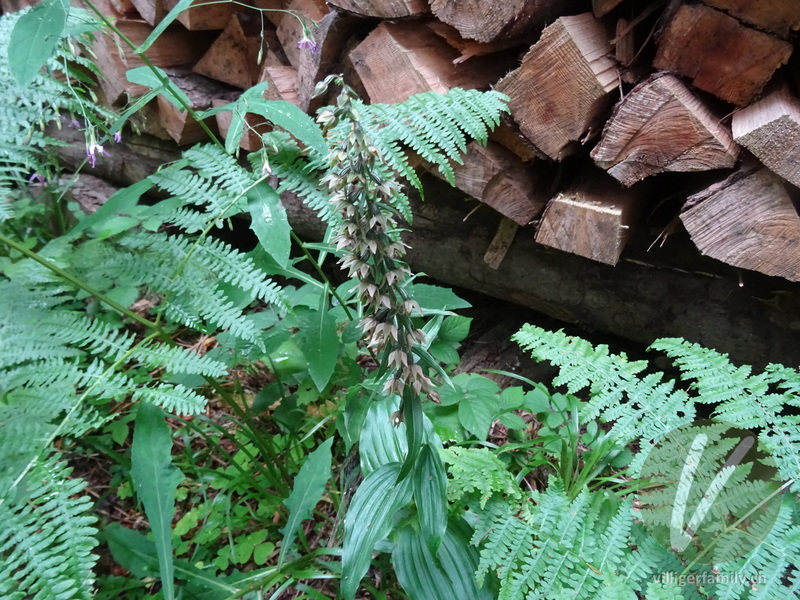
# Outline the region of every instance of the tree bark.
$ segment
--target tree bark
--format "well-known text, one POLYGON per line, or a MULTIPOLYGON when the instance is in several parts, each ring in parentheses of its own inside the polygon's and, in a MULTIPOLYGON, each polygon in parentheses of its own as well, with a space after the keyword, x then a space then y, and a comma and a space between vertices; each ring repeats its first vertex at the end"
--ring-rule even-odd
POLYGON ((485 42, 489 42, 499 38, 514 38, 527 33, 537 26, 555 18, 564 7, 564 0, 505 0, 501 2, 488 2, 481 0, 431 0, 431 9, 438 19, 456 28, 463 37, 485 42))

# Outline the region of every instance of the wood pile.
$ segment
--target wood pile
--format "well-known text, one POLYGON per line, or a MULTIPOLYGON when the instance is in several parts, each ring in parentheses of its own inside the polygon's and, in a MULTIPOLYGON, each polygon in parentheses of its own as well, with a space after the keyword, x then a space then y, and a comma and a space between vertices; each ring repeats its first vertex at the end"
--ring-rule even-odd
MULTIPOLYGON (((195 2, 146 53, 153 64, 169 70, 198 110, 224 104, 255 83, 269 81, 269 97, 287 100, 312 113, 325 99, 311 99, 315 82, 338 71, 371 102, 399 102, 418 92, 456 88, 496 89, 510 96, 511 115, 484 147, 473 144, 455 175, 457 188, 508 218, 514 225, 502 221, 499 248, 507 248, 515 236, 611 265, 618 263, 637 227, 652 223, 656 212, 669 233, 685 229, 700 252, 734 267, 800 282, 800 217, 797 204, 800 181, 800 105, 795 50, 800 22, 800 2, 767 0, 505 0, 248 0, 251 5, 195 2)), ((117 40, 100 38, 94 51, 107 77, 99 82, 106 101, 113 106, 144 92, 127 80, 126 71, 143 63, 117 40)), ((134 43, 141 43, 178 0, 100 0, 102 9, 134 43)), ((142 125, 147 132, 183 145, 201 140, 204 131, 165 101, 148 107, 142 125)), ((241 138, 244 149, 258 149, 260 119, 252 119, 253 134, 241 138)), ((209 127, 225 130, 224 112, 209 127)), ((498 266, 503 258, 489 252, 484 260, 498 266)))

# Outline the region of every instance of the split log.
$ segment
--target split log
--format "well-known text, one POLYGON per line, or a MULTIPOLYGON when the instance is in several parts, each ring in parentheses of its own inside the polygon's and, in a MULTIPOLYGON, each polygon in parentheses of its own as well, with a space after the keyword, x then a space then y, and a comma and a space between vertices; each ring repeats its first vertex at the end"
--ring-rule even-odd
POLYGON ((284 100, 296 105, 299 103, 298 86, 298 76, 297 72, 293 67, 283 66, 275 67, 265 66, 262 70, 259 78, 260 82, 268 82, 268 87, 264 94, 265 98, 273 100, 284 100))
MULTIPOLYGON (((213 99, 234 100, 237 93, 225 85, 186 70, 178 71, 167 71, 171 81, 175 84, 185 93, 189 100, 191 109, 199 111, 211 108, 213 99)), ((177 144, 182 145, 191 144, 206 139, 207 135, 199 123, 190 116, 187 111, 179 109, 162 95, 159 95, 158 100, 160 124, 177 144)), ((215 119, 209 119, 205 122, 213 131, 217 129, 215 119)))
POLYGON ((274 30, 269 23, 263 23, 254 12, 234 14, 223 31, 195 66, 194 71, 199 74, 244 89, 248 89, 258 82, 260 72, 259 57, 264 54, 264 62, 272 64, 280 64, 280 58, 273 49, 279 45, 274 30))
POLYGON ((293 18, 285 13, 289 0, 250 0, 249 4, 250 4, 255 8, 262 11, 264 16, 269 22, 277 28, 284 17, 293 18))
POLYGON ((477 0, 465 2, 458 0, 431 0, 431 9, 438 19, 456 28, 463 37, 485 42, 489 42, 498 38, 512 38, 522 36, 538 26, 553 19, 560 14, 565 4, 564 0, 505 0, 501 2, 488 2, 477 0))
POLYGON ((800 101, 793 97, 785 86, 770 94, 762 100, 734 113, 732 125, 734 139, 744 146, 771 170, 800 188, 800 101))
POLYGON ((800 29, 800 3, 795 1, 777 0, 702 0, 706 4, 726 12, 738 19, 761 29, 786 37, 790 31, 800 29))
POLYGON ((143 20, 151 26, 154 26, 159 23, 168 12, 166 8, 163 0, 130 0, 143 20))
POLYGON ((800 281, 800 216, 795 208, 791 194, 795 194, 784 181, 765 168, 754 171, 743 170, 706 190, 689 198, 681 218, 694 243, 702 253, 733 266, 787 279, 791 281, 800 281))
POLYGON ((662 172, 685 172, 732 168, 735 164, 739 150, 730 133, 692 91, 673 75, 656 75, 633 89, 617 107, 607 123, 600 141, 591 154, 593 160, 626 187, 650 176, 662 172))
MULTIPOLYGON (((428 201, 411 200, 415 223, 403 237, 411 247, 407 256, 414 271, 423 272, 447 285, 458 286, 521 304, 557 319, 646 344, 658 337, 680 336, 730 354, 733 360, 761 366, 771 361, 800 365, 800 345, 796 344, 800 326, 800 287, 785 281, 754 274, 745 275, 745 287, 740 287, 735 269, 700 256, 687 238, 672 236, 665 247, 646 252, 650 241, 646 236, 634 236, 623 260, 614 268, 536 244, 531 236, 517 235, 501 265, 496 270, 484 262, 484 255, 496 233, 502 217, 487 210, 485 215, 463 219, 472 208, 435 178, 428 178, 428 201)), ((110 150, 111 156, 98 161, 94 174, 127 185, 141 180, 165 163, 180 158, 176 147, 146 136, 127 136, 110 150)), ((286 193, 282 198, 294 230, 305 239, 322 239, 326 226, 298 199, 286 193)), ((85 158, 82 131, 51 127, 46 133, 65 141, 67 145, 57 148, 62 164, 76 168, 85 158)))
MULTIPOLYGON (((116 105, 123 95, 140 96, 146 92, 147 88, 128 81, 126 75, 127 70, 146 65, 142 60, 115 34, 110 36, 98 35, 93 46, 96 61, 103 75, 99 81, 110 107, 116 105)), ((182 26, 172 26, 162 33, 145 54, 154 65, 165 69, 184 67, 194 63, 208 47, 210 40, 204 33, 196 34, 186 31, 182 26)), ((116 19, 114 24, 129 40, 138 46, 144 42, 152 31, 152 27, 140 20, 116 19)))
MULTIPOLYGON (((523 165, 515 155, 499 145, 491 142, 485 146, 472 141, 468 146, 461 165, 453 165, 456 188, 489 206, 513 221, 520 225, 526 225, 542 212, 548 199, 547 190, 549 183, 546 179, 545 170, 534 165, 523 165)), ((439 173, 435 172, 438 177, 443 178, 439 173)))
MULTIPOLYGON (((202 30, 221 30, 225 28, 236 10, 236 5, 229 1, 210 4, 206 3, 205 0, 195 0, 194 4, 202 4, 202 6, 193 6, 180 13, 177 19, 187 29, 191 31, 202 30)), ((166 10, 170 11, 178 4, 179 0, 163 0, 166 10)))
POLYGON ((619 4, 620 4, 621 0, 592 0, 592 6, 594 15, 599 18, 610 12, 612 10, 619 4))
POLYGON ((618 183, 600 171, 593 170, 581 178, 569 189, 559 194, 550 201, 539 223, 535 239, 538 243, 609 265, 616 265, 632 233, 641 212, 642 195, 638 188, 630 189, 621 188, 618 183))
POLYGON ((458 64, 477 56, 482 56, 502 51, 514 46, 520 45, 520 40, 516 39, 498 39, 491 42, 482 42, 462 37, 460 33, 453 27, 440 21, 432 21, 426 24, 426 25, 445 40, 450 45, 460 52, 460 56, 454 60, 454 64, 458 64))
POLYGON ((363 16, 390 19, 421 15, 430 12, 430 7, 427 0, 329 0, 328 4, 350 13, 363 16))
MULTIPOLYGON (((248 113, 244 119, 244 130, 239 143, 239 147, 248 152, 253 152, 262 148, 261 135, 270 131, 270 127, 261 116, 248 113)), ((222 111, 215 114, 216 123, 222 139, 226 139, 229 131, 233 116, 232 111, 222 111)), ((213 99, 212 106, 216 108, 226 105, 229 101, 222 99, 213 99)))
POLYGON ((792 52, 792 45, 786 41, 761 31, 746 26, 727 14, 703 5, 680 5, 670 19, 661 35, 654 65, 657 69, 671 71, 690 78, 694 86, 739 106, 745 106, 759 93, 772 76, 776 69, 787 62, 792 52))
POLYGON ((285 8, 301 16, 302 20, 290 14, 283 14, 277 27, 277 38, 291 65, 299 70, 302 54, 312 49, 300 48, 298 45, 308 32, 313 32, 317 23, 330 11, 324 0, 291 0, 285 8))
POLYGON ((497 85, 495 89, 509 95, 512 114, 523 132, 536 146, 553 159, 560 159, 574 152, 574 142, 590 138, 601 129, 600 124, 611 102, 611 92, 619 85, 615 63, 609 57, 611 50, 604 28, 590 13, 560 18, 544 30, 540 39, 525 56, 520 67, 505 77, 497 85))
POLYGON ((429 91, 444 93, 455 87, 470 89, 487 89, 507 68, 510 57, 479 57, 461 64, 453 64, 460 54, 429 28, 406 22, 387 23, 383 22, 360 44, 348 55, 373 103, 389 103, 400 102, 414 94, 429 91))

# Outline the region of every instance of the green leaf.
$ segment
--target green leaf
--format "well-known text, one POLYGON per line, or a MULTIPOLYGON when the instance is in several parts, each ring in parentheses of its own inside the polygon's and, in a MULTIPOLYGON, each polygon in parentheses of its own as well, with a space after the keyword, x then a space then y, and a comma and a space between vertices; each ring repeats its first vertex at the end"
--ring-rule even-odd
POLYGON ((438 339, 444 342, 449 342, 454 343, 461 342, 469 333, 472 318, 465 317, 458 315, 452 315, 445 318, 440 328, 438 335, 438 339))
POLYGON ((436 554, 446 529, 447 523, 446 477, 443 463, 437 450, 428 443, 422 449, 418 458, 413 477, 414 487, 414 499, 417 507, 421 533, 430 552, 436 554))
POLYGON ((175 596, 171 527, 177 486, 183 479, 183 475, 171 462, 171 454, 172 444, 171 431, 164 418, 164 413, 157 407, 146 402, 139 403, 131 452, 131 476, 138 496, 143 504, 154 536, 164 597, 168 600, 174 600, 175 596))
POLYGON ((339 341, 336 324, 336 319, 332 316, 327 308, 327 294, 322 294, 319 310, 306 312, 305 317, 296 338, 308 363, 309 374, 318 390, 322 391, 329 382, 338 360, 339 341))
POLYGON ((454 310, 462 308, 470 308, 471 304, 460 298, 451 290, 447 288, 426 284, 414 284, 409 287, 408 291, 411 298, 416 301, 425 313, 425 309, 442 310, 454 310))
POLYGON ((342 559, 341 593, 346 600, 353 600, 358 589, 360 582, 370 565, 374 546, 392 531, 394 514, 410 501, 412 493, 412 487, 410 477, 397 482, 401 467, 400 463, 390 463, 381 467, 365 478, 355 493, 346 517, 342 559))
MULTIPOLYGON (((96 229, 100 237, 104 238, 124 230, 122 227, 109 231, 106 224, 119 213, 130 215, 133 211, 142 195, 149 191, 155 184, 148 179, 144 179, 113 194, 97 211, 81 220, 67 235, 70 240, 89 229, 96 229)), ((126 223, 125 228, 132 228, 135 224, 126 223)))
MULTIPOLYGON (((362 426, 359 441, 359 453, 361 461, 361 470, 366 477, 380 467, 390 463, 401 463, 405 461, 407 450, 407 444, 406 423, 400 423, 397 427, 391 421, 392 415, 399 409, 400 401, 398 396, 371 401, 367 410, 367 415, 362 426)), ((440 440, 433 430, 433 426, 427 415, 423 415, 423 443, 432 444, 438 448, 442 445, 440 440)))
POLYGON ((462 521, 451 521, 448 525, 441 545, 436 555, 432 554, 420 536, 410 524, 397 531, 392 557, 392 562, 399 582, 411 600, 490 600, 494 597, 488 586, 479 589, 474 574, 478 567, 478 558, 475 549, 469 545, 470 534, 462 521))
POLYGON ((162 94, 171 103, 177 108, 183 110, 184 106, 190 104, 188 96, 176 85, 171 81, 165 71, 157 67, 149 68, 151 67, 143 66, 126 71, 126 76, 129 82, 147 87, 162 94), (166 79, 166 84, 159 78, 156 72, 166 79))
POLYGON ((325 156, 329 150, 319 127, 312 118, 295 105, 283 100, 267 100, 262 97, 266 85, 253 88, 241 96, 239 101, 245 105, 245 111, 261 115, 275 125, 285 130, 311 149, 321 157, 325 156), (244 98, 249 92, 256 89, 260 91, 244 98))
POLYGON ((442 405, 446 406, 458 403, 458 412, 459 418, 464 428, 481 440, 485 440, 492 422, 501 413, 499 397, 500 390, 496 383, 481 375, 461 373, 452 378, 453 388, 442 385, 438 390, 442 405))
POLYGON ((310 454, 296 476, 291 494, 283 503, 289 511, 289 516, 286 526, 282 531, 284 535, 277 566, 281 567, 288 551, 294 541, 299 526, 304 519, 309 518, 314 508, 319 501, 331 476, 331 449, 333 441, 333 436, 324 442, 310 454))
POLYGON ((46 0, 20 17, 14 27, 8 47, 8 60, 11 72, 19 87, 26 87, 32 83, 40 70, 51 57, 66 27, 69 4, 63 0, 46 0))
MULTIPOLYGON (((136 531, 123 527, 117 523, 113 523, 104 529, 102 534, 116 562, 139 578, 156 577, 159 572, 159 561, 155 543, 136 531)), ((177 560, 174 565, 177 578, 187 581, 187 586, 190 585, 207 593, 209 598, 222 599, 227 598, 239 591, 239 587, 228 584, 208 570, 204 570, 186 561, 177 560)))
POLYGON ((291 244, 291 230, 285 210, 276 191, 265 182, 262 182, 247 193, 248 208, 251 216, 251 228, 257 237, 261 246, 282 268, 286 268, 289 263, 291 244))
POLYGON ((522 429, 528 426, 522 417, 512 412, 508 412, 499 416, 499 422, 510 429, 522 429))

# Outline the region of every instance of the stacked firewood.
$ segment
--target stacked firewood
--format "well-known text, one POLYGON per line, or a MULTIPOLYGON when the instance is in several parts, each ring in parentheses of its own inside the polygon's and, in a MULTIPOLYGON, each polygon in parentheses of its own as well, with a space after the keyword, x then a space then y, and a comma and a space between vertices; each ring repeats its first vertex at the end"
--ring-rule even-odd
MULTIPOLYGON (((800 25, 800 2, 765 0, 328 0, 249 0, 250 4, 199 1, 173 23, 147 53, 152 63, 167 70, 198 110, 225 103, 256 83, 268 81, 267 97, 287 100, 312 113, 325 101, 311 96, 316 82, 332 72, 341 72, 369 102, 392 103, 429 90, 444 92, 453 87, 495 89, 509 95, 511 114, 486 146, 471 145, 462 165, 456 168, 456 187, 505 216, 502 236, 534 236, 538 243, 612 265, 618 262, 635 228, 667 197, 681 196, 674 225, 685 227, 700 252, 736 267, 800 282, 800 218, 796 204, 800 175, 800 109, 793 72, 794 37, 800 25)), ((98 83, 111 106, 143 93, 143 88, 127 81, 126 70, 143 64, 118 39, 100 38, 94 51, 106 76, 98 83)), ((141 43, 178 0, 102 0, 102 8, 133 43, 141 43)), ((157 102, 144 113, 146 131, 184 145, 202 140, 204 131, 168 102, 157 102)), ((259 135, 245 135, 241 146, 251 151, 260 145, 259 135)), ((206 123, 225 133, 225 112, 206 123)), ((251 124, 256 133, 264 126, 255 115, 251 124)))

